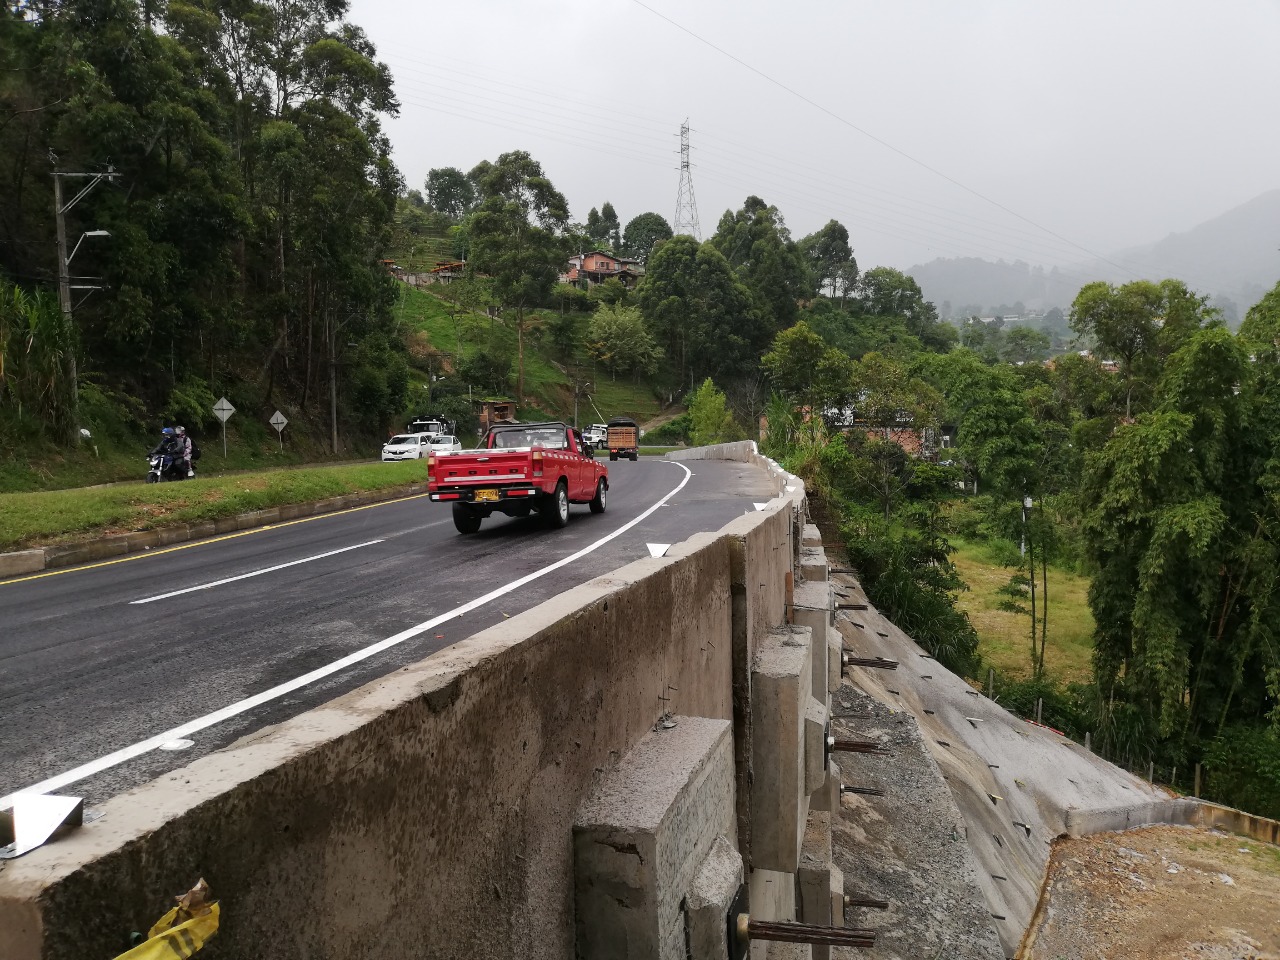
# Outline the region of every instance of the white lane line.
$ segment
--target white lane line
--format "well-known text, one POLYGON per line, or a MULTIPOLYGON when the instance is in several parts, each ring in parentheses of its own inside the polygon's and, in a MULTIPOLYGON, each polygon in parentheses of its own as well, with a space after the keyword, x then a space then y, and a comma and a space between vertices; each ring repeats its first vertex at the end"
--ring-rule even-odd
POLYGON ((330 551, 312 556, 212 582, 132 601, 131 605, 145 604, 185 594, 209 589, 273 572, 316 560, 333 556, 383 542, 383 538, 330 551))
POLYGON ((170 741, 182 739, 318 681, 433 629, 443 623, 479 608, 591 553, 620 536, 650 516, 686 486, 691 476, 690 470, 678 461, 662 461, 680 467, 685 475, 679 484, 658 501, 623 526, 574 553, 540 570, 522 577, 432 619, 373 644, 308 673, 216 711, 53 777, 0 798, 0 810, 11 807, 16 797, 51 792, 143 755, 170 741))

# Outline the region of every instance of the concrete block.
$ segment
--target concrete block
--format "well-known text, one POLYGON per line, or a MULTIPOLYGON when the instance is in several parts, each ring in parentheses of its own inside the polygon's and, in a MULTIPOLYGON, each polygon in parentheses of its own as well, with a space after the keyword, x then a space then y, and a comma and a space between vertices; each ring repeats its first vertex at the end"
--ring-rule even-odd
POLYGON ((45 548, 45 568, 70 566, 83 563, 93 562, 122 555, 128 552, 128 544, 124 536, 113 536, 85 543, 45 548))
POLYGON ((809 803, 809 811, 840 811, 840 785, 841 771, 835 760, 828 760, 826 774, 823 782, 819 789, 810 796, 809 803))
POLYGON ((831 919, 830 902, 830 873, 832 866, 832 850, 831 813, 827 811, 811 811, 807 818, 801 857, 797 872, 798 908, 798 919, 802 922, 820 925, 830 925, 831 919))
POLYGON ((7 577, 36 572, 43 570, 45 565, 45 549, 33 549, 0 554, 0 577, 7 577))
POLYGON ((825 698, 821 701, 810 696, 806 710, 804 722, 805 790, 806 795, 811 795, 821 789, 826 779, 825 737, 828 714, 825 698))
POLYGON ((809 547, 818 547, 822 546, 822 539, 821 534, 816 524, 806 523, 803 525, 802 538, 802 546, 809 547))
POLYGON ((794 874, 767 870, 753 870, 748 878, 749 892, 749 914, 757 919, 776 921, 796 920, 796 887, 794 874))
POLYGON ((695 877, 686 897, 686 918, 688 947, 690 960, 724 960, 729 954, 726 919, 729 908, 743 880, 743 865, 741 857, 725 837, 717 837, 711 849, 695 877))
MULTIPOLYGON (((816 638, 826 637, 829 630, 833 628, 833 613, 831 586, 827 581, 802 581, 795 586, 792 618, 795 625, 808 627, 816 638)), ((829 679, 829 657, 821 655, 815 650, 812 659, 812 695, 825 702, 828 691, 829 679)))
POLYGON ((752 782, 750 804, 752 829, 751 864, 753 868, 793 873, 797 865, 807 797, 804 756, 804 717, 810 699, 811 679, 811 630, 794 626, 769 632, 762 640, 752 666, 751 692, 752 742, 752 782))
POLYGON ((239 531, 241 529, 239 515, 212 520, 214 534, 219 536, 239 531))
POLYGON ((681 907, 717 837, 733 835, 735 824, 733 748, 730 721, 678 716, 675 728, 656 730, 645 737, 600 782, 579 809, 573 830, 576 955, 606 960, 641 958, 648 960, 684 960, 686 927, 681 907))
POLYGON ((827 693, 832 694, 839 690, 843 677, 843 666, 842 662, 843 646, 843 640, 838 631, 833 627, 827 631, 827 657, 828 661, 827 678, 827 693))
POLYGON ((831 925, 839 927, 845 926, 845 895, 843 871, 833 863, 830 870, 831 925))
POLYGON ((128 553, 136 552, 151 549, 159 545, 160 541, 159 532, 155 530, 134 532, 125 535, 128 553))
POLYGON ((158 538, 158 546, 162 547, 176 543, 184 542, 192 538, 191 529, 189 525, 184 524, 171 527, 164 527, 157 530, 158 538))
POLYGON ((824 581, 828 579, 828 565, 824 550, 820 547, 802 547, 800 554, 800 561, 801 575, 804 579, 812 581, 824 581))
POLYGON ((217 532, 215 521, 203 521, 189 525, 189 532, 191 540, 201 539, 214 536, 217 532))

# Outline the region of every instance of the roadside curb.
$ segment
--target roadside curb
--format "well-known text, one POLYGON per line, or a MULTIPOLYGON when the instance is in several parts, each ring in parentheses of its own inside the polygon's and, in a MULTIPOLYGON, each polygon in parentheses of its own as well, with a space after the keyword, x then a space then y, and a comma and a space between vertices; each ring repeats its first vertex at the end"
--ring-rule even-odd
POLYGON ((0 578, 40 572, 46 570, 108 559, 184 542, 231 533, 397 499, 424 493, 428 483, 421 482, 378 491, 350 494, 317 501, 279 506, 214 520, 168 526, 149 530, 102 537, 84 542, 31 549, 0 554, 0 578))

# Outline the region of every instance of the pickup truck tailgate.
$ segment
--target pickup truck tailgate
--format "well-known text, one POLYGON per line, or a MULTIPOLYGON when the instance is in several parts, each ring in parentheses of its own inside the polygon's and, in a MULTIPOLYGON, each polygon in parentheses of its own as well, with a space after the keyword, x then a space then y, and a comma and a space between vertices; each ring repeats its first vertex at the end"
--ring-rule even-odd
POLYGON ((530 451, 526 449, 489 450, 482 453, 464 453, 436 457, 433 475, 438 486, 476 485, 528 480, 531 460, 530 451))

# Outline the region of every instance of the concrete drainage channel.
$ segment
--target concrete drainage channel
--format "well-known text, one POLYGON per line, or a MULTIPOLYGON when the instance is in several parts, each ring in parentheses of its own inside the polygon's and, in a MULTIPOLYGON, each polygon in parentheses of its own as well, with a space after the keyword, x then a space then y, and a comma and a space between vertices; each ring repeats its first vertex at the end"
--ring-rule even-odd
POLYGON ((426 491, 426 483, 417 483, 386 490, 345 495, 323 500, 264 509, 215 520, 161 527, 151 530, 102 537, 78 543, 65 544, 0 554, 0 578, 15 576, 109 559, 199 539, 247 530, 420 494, 426 491))
MULTIPOLYGON (((880 619, 851 581, 833 585, 817 529, 805 522, 804 484, 743 443, 676 453, 676 459, 734 459, 767 472, 776 497, 726 526, 614 571, 322 706, 267 729, 103 805, 96 820, 0 867, 0 956, 7 960, 59 960, 115 956, 200 877, 220 900, 219 958, 373 960, 395 955, 610 960, 826 958, 846 946, 872 957, 1002 957, 1031 917, 1052 827, 1032 810, 1040 796, 1011 801, 1017 784, 989 783, 955 759, 970 749, 994 765, 998 744, 968 743, 955 724, 980 711, 953 678, 880 619), (860 690, 841 682, 846 645, 860 690), (994 805, 979 788, 1006 797, 994 805), (1016 878, 1017 895, 998 892, 1016 878)), ((999 708, 986 704, 979 733, 1019 744, 1022 736, 993 722, 999 708)), ((1072 813, 1076 824, 1106 815, 1110 795, 1072 813)), ((1077 753, 1054 742, 1054 758, 1077 753)))

